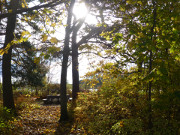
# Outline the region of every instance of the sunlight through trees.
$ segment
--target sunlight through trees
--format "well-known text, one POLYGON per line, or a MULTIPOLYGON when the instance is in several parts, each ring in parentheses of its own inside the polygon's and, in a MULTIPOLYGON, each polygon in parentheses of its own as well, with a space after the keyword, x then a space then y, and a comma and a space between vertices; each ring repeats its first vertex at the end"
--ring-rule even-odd
POLYGON ((26 0, 21 1, 17 0, 0 0, 0 46, 2 77, 2 82, 0 85, 0 134, 24 133, 28 134, 32 133, 43 134, 91 134, 146 135, 158 134, 167 135, 177 135, 180 133, 179 128, 180 114, 180 66, 179 13, 180 2, 177 0, 147 0, 143 1, 125 0, 60 0, 34 0, 30 1, 26 0), (91 62, 86 66, 91 67, 90 71, 86 73, 81 81, 79 75, 82 72, 79 66, 81 63, 80 58, 89 57, 91 62), (57 65, 60 83, 52 83, 51 79, 55 70, 50 67, 57 65), (67 83, 68 67, 72 65, 72 85, 67 83), (47 102, 49 96, 53 97, 58 97, 58 102, 53 98, 51 102, 47 102), (42 118, 43 117, 52 118, 52 121, 42 118), (33 125, 28 124, 27 119, 33 125), (16 127, 20 127, 18 132, 16 127))

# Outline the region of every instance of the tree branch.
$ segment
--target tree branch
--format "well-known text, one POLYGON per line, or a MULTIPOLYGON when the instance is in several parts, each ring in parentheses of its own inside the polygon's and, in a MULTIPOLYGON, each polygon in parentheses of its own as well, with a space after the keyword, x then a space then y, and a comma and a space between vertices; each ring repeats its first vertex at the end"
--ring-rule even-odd
POLYGON ((37 10, 43 8, 53 7, 59 4, 61 4, 65 2, 62 0, 61 1, 53 0, 53 1, 46 4, 36 6, 29 8, 18 9, 16 12, 9 13, 5 13, 0 15, 0 20, 7 17, 12 15, 19 14, 30 11, 37 10))

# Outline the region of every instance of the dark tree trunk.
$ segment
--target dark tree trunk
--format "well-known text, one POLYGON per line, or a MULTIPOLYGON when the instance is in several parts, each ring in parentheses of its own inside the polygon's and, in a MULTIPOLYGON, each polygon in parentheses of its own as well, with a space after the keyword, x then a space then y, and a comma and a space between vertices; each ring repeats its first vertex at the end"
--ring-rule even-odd
POLYGON ((8 53, 3 55, 2 66, 2 75, 3 81, 2 79, 3 83, 2 81, 3 85, 3 106, 8 108, 9 109, 15 110, 15 108, 13 96, 12 86, 11 79, 11 57, 12 49, 11 47, 8 51, 8 53))
POLYGON ((71 31, 71 27, 72 17, 73 8, 75 1, 76 0, 72 0, 70 4, 68 12, 67 25, 65 32, 65 38, 63 54, 63 58, 61 74, 61 84, 60 88, 61 100, 61 112, 60 121, 66 121, 68 120, 67 103, 66 89, 67 75, 68 62, 69 52, 69 43, 71 31))
MULTIPOLYGON (((82 18, 77 24, 73 24, 76 26, 73 27, 72 40, 72 73, 73 83, 72 94, 73 102, 75 103, 76 98, 77 100, 77 95, 80 90, 79 89, 79 68, 78 55, 79 57, 78 51, 79 45, 77 43, 77 33, 83 24, 85 20, 85 18, 82 18)), ((76 20, 73 21, 76 22, 76 20)))
MULTIPOLYGON (((152 129, 153 126, 152 121, 152 109, 151 100, 151 96, 152 92, 151 94, 152 90, 152 81, 149 82, 149 86, 148 89, 149 87, 148 92, 148 101, 149 105, 148 110, 149 115, 148 120, 148 128, 151 129, 152 129)), ((150 57, 149 62, 150 60, 149 65, 149 74, 152 70, 152 51, 150 51, 150 57)))
MULTIPOLYGON (((149 115, 149 119, 148 117, 149 121, 148 124, 148 128, 151 130, 153 128, 152 117, 152 106, 151 102, 152 88, 152 81, 149 81, 148 97, 149 107, 148 106, 149 115)), ((156 36, 154 30, 154 29, 156 25, 156 15, 157 17, 156 12, 156 2, 154 0, 152 1, 153 3, 153 25, 151 29, 151 36, 152 46, 156 46, 155 45, 154 41, 156 36)), ((153 61, 153 54, 152 50, 150 50, 149 65, 149 75, 152 71, 153 61)), ((153 134, 153 132, 150 133, 153 134)))
POLYGON ((60 88, 61 100, 61 114, 60 121, 64 121, 68 120, 67 104, 66 88, 67 76, 67 67, 68 63, 69 49, 70 48, 66 47, 64 48, 63 59, 62 65, 61 76, 61 84, 60 88))
POLYGON ((143 61, 138 61, 137 65, 138 67, 138 72, 141 73, 142 71, 142 67, 143 61))
MULTIPOLYGON (((3 85, 3 106, 8 108, 9 109, 15 110, 15 106, 14 103, 12 87, 11 78, 11 60, 12 50, 12 46, 11 46, 8 51, 8 52, 3 54, 2 65, 2 75, 3 81, 2 79, 3 85)), ((7 19, 6 34, 5 39, 4 50, 10 42, 14 39, 14 33, 16 22, 16 15, 11 15, 13 16, 9 16, 7 19)), ((10 6, 13 12, 17 11, 19 0, 12 0, 10 4, 10 6)))
POLYGON ((72 74, 73 82, 72 95, 73 101, 75 101, 77 97, 77 93, 79 92, 79 70, 78 55, 78 46, 76 42, 77 32, 78 31, 74 31, 72 37, 72 74))

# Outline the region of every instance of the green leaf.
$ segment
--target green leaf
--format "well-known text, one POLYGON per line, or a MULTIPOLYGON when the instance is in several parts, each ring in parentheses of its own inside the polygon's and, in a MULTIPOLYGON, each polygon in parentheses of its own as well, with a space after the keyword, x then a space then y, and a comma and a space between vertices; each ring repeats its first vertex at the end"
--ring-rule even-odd
POLYGON ((46 34, 44 34, 40 37, 42 37, 42 42, 43 42, 47 41, 48 37, 46 34))
POLYGON ((30 35, 31 34, 27 31, 23 31, 21 34, 22 37, 26 35, 30 35))
POLYGON ((50 40, 51 43, 57 44, 58 43, 58 39, 56 37, 52 37, 50 40))
POLYGON ((34 60, 34 64, 35 62, 36 64, 40 63, 40 57, 36 57, 34 60))
POLYGON ((50 57, 49 53, 48 55, 47 53, 44 57, 45 59, 49 59, 50 57))

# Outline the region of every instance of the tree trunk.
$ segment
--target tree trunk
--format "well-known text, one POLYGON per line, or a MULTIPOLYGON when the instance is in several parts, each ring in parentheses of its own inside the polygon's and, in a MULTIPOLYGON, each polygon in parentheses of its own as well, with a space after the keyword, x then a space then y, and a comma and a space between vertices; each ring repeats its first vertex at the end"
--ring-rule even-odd
MULTIPOLYGON (((152 87, 152 81, 149 81, 148 97, 149 106, 148 110, 149 112, 149 116, 148 120, 149 118, 148 127, 150 131, 153 127, 152 118, 152 107, 151 103, 152 87)), ((155 46, 155 42, 154 41, 156 36, 155 35, 154 29, 156 25, 156 15, 157 17, 156 12, 156 2, 154 0, 152 1, 153 3, 153 25, 151 29, 151 36, 152 46, 155 46)), ((149 75, 152 71, 153 59, 153 54, 152 50, 150 50, 149 65, 149 75)), ((152 132, 149 134, 153 134, 152 132)))
POLYGON ((62 65, 61 76, 61 84, 60 88, 61 100, 61 112, 60 121, 64 121, 68 120, 67 104, 66 88, 67 76, 67 67, 68 63, 69 49, 70 48, 66 47, 64 48, 63 59, 62 65))
MULTIPOLYGON (((75 100, 77 99, 77 94, 80 90, 79 89, 79 70, 78 55, 79 55, 78 52, 79 45, 77 43, 77 33, 83 24, 85 20, 86 17, 82 18, 77 24, 73 24, 76 26, 73 27, 72 40, 72 74, 73 82, 72 95, 73 101, 75 104, 75 100)), ((76 20, 73 21, 76 22, 76 20)))
POLYGON ((73 8, 75 1, 76 0, 72 0, 69 7, 68 13, 67 24, 65 32, 65 38, 63 54, 63 58, 61 74, 61 84, 60 88, 61 100, 61 112, 60 121, 66 121, 68 120, 67 103, 66 89, 67 75, 68 60, 69 54, 69 43, 71 31, 71 27, 72 17, 73 8))
MULTIPOLYGON (((148 101, 149 105, 148 110, 149 115, 148 122, 148 128, 151 129, 152 129, 153 126, 152 121, 152 111, 151 98, 152 85, 152 81, 149 81, 148 97, 148 101)), ((150 60, 149 65, 149 74, 152 70, 152 51, 150 51, 150 55, 149 62, 150 60)))
POLYGON ((72 95, 73 101, 75 101, 77 97, 77 93, 79 92, 79 70, 78 55, 78 47, 76 42, 77 32, 78 31, 74 31, 73 33, 72 40, 72 72, 73 82, 72 95))
MULTIPOLYGON (((3 54, 2 65, 2 73, 3 91, 3 106, 8 108, 9 109, 15 110, 14 100, 13 97, 13 93, 11 79, 11 60, 12 50, 12 46, 11 46, 8 51, 8 52, 3 54)), ((5 49, 10 42, 11 44, 11 40, 12 42, 14 38, 14 33, 16 22, 16 15, 12 15, 7 18, 7 23, 6 30, 5 43, 3 48, 5 49)), ((12 0, 10 4, 10 6, 12 10, 12 12, 15 12, 17 10, 18 6, 19 0, 12 0)))

